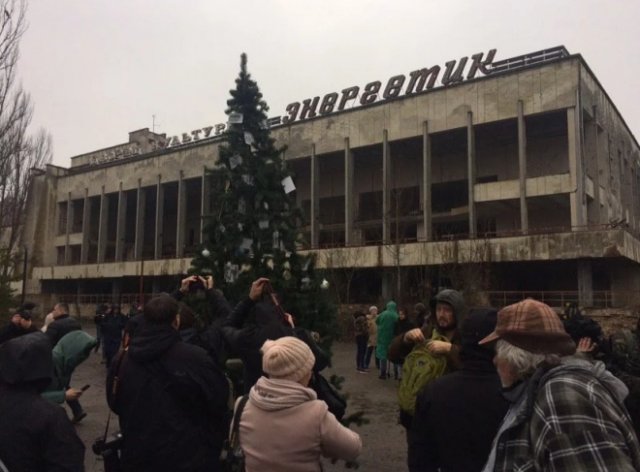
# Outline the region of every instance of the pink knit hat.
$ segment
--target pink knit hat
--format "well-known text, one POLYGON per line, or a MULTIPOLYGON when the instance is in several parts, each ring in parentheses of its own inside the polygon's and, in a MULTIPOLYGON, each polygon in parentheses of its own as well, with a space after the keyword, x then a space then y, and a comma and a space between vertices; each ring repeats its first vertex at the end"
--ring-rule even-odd
POLYGON ((298 382, 310 372, 315 362, 314 356, 310 348, 302 341, 294 337, 289 336, 277 339, 276 341, 268 340, 263 344, 261 351, 263 355, 262 360, 262 367, 264 372, 271 378, 294 381, 298 382))

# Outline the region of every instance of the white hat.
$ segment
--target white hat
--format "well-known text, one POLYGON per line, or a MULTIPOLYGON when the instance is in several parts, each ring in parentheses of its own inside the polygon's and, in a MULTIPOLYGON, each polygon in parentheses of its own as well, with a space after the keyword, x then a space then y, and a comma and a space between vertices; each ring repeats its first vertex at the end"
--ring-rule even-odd
POLYGON ((264 372, 272 378, 295 381, 298 382, 310 372, 315 362, 315 358, 310 348, 302 341, 294 337, 289 336, 280 338, 274 341, 268 339, 263 345, 261 351, 263 355, 262 360, 262 367, 264 372))

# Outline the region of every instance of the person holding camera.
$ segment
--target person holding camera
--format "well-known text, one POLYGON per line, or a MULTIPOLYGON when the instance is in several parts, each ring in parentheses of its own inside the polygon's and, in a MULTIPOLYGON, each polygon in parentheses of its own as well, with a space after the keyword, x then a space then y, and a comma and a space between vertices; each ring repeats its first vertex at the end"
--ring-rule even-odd
POLYGON ((144 306, 142 322, 138 324, 128 346, 112 363, 107 380, 107 398, 110 409, 119 416, 122 438, 121 462, 124 471, 220 471, 219 458, 229 421, 228 384, 223 372, 202 348, 183 342, 179 333, 180 324, 179 303, 166 293, 153 298, 144 306))

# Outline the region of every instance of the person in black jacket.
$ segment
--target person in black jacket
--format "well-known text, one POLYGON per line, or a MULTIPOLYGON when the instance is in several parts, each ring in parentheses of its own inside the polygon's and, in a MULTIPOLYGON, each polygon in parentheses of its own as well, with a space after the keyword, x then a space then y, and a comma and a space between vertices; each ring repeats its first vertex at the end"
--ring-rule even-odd
POLYGON ((123 329, 126 325, 128 320, 120 311, 120 306, 116 304, 112 304, 105 312, 100 324, 103 347, 103 352, 107 367, 109 367, 114 357, 121 346, 123 329))
POLYGON ((237 304, 231 315, 222 323, 222 332, 225 338, 230 354, 239 357, 243 363, 243 382, 244 392, 248 393, 251 388, 263 374, 262 367, 262 360, 261 347, 267 339, 275 340, 285 336, 296 336, 310 347, 315 357, 314 372, 319 372, 329 365, 329 358, 318 346, 312 338, 308 331, 302 328, 295 328, 291 314, 285 314, 284 318, 276 309, 273 303, 261 300, 266 286, 271 285, 268 278, 260 278, 253 282, 248 297, 237 304))
POLYGON ((51 348, 48 339, 43 333, 35 332, 6 342, 0 348, 0 457, 9 471, 25 471, 42 472, 55 470, 72 472, 84 470, 84 445, 77 435, 73 426, 61 408, 40 396, 40 392, 45 389, 51 380, 53 369, 51 348))
POLYGON ((49 324, 45 333, 49 339, 53 348, 62 337, 72 331, 82 329, 79 321, 69 315, 69 308, 67 303, 57 303, 54 307, 53 314, 54 312, 54 321, 49 324))
POLYGON ((495 309, 473 309, 463 323, 460 331, 462 343, 460 354, 462 369, 430 382, 418 397, 412 426, 409 432, 409 443, 408 460, 410 472, 472 472, 481 470, 487 459, 493 439, 509 406, 508 402, 502 395, 500 380, 493 364, 493 350, 477 343, 493 331, 496 325, 497 313, 495 309))
POLYGON ((33 325, 31 311, 30 310, 24 309, 19 309, 11 318, 8 324, 1 329, 0 330, 0 344, 2 344, 8 340, 34 332, 39 330, 33 325))
POLYGON ((144 321, 138 324, 127 349, 114 359, 107 380, 107 398, 110 408, 118 415, 123 436, 122 461, 124 471, 220 471, 219 458, 223 442, 228 432, 229 415, 228 400, 228 384, 223 373, 202 348, 182 342, 178 331, 180 323, 178 302, 169 295, 163 294, 150 300, 144 307, 144 321), (118 378, 114 392, 114 377, 118 378))

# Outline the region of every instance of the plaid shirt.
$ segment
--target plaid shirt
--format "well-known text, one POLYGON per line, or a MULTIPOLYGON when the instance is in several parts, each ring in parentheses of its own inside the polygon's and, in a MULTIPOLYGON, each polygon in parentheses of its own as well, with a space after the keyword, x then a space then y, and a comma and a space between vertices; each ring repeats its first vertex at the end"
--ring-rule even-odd
POLYGON ((563 358, 563 364, 550 370, 539 368, 522 388, 519 397, 508 412, 494 441, 492 453, 484 471, 557 471, 631 471, 640 470, 640 448, 630 419, 621 401, 628 392, 622 383, 604 369, 602 363, 593 364, 573 358, 563 358))

